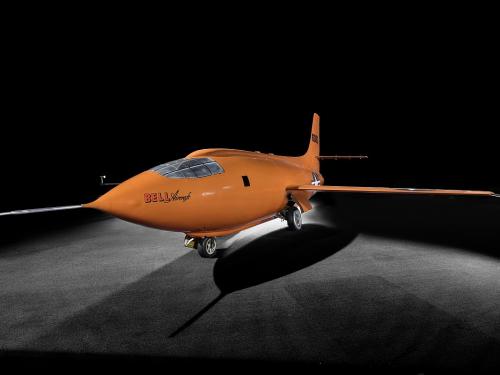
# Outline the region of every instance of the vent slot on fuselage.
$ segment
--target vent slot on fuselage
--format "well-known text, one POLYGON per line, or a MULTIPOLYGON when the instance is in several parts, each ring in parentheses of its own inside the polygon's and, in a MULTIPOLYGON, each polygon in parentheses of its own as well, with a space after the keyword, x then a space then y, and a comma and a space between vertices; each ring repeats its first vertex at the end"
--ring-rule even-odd
POLYGON ((243 184, 245 187, 249 187, 250 185, 250 181, 248 177, 249 176, 242 176, 243 184))
POLYGON ((188 159, 184 158, 159 165, 151 169, 151 170, 156 172, 163 176, 170 178, 200 178, 224 173, 224 169, 217 162, 210 158, 198 158, 188 159))

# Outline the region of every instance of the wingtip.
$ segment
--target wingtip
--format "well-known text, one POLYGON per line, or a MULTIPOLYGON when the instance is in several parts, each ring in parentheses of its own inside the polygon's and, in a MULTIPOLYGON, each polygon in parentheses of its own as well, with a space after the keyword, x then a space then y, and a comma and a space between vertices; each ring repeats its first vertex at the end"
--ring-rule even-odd
POLYGON ((1 216, 20 215, 31 214, 49 212, 60 211, 65 210, 78 209, 84 207, 83 205, 79 204, 80 205, 60 206, 48 207, 40 208, 26 209, 16 210, 5 212, 1 212, 0 215, 1 216))

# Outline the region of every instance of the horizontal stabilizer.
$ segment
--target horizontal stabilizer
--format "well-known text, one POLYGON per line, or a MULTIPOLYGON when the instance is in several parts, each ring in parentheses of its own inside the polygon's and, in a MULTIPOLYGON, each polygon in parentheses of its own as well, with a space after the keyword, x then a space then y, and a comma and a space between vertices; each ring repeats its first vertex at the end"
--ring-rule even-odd
POLYGON ((496 197, 495 193, 488 191, 457 190, 437 189, 400 188, 374 187, 344 186, 325 186, 305 185, 301 185, 287 190, 292 191, 304 191, 327 192, 352 193, 374 193, 418 195, 447 195, 451 196, 456 195, 481 196, 487 196, 496 197))
POLYGON ((103 186, 115 186, 120 184, 121 183, 115 182, 105 182, 106 177, 107 176, 103 175, 101 176, 100 177, 100 185, 103 186))
POLYGON ((18 215, 29 214, 45 212, 49 212, 67 210, 73 209, 82 208, 82 205, 72 205, 70 206, 63 206, 49 207, 43 208, 27 209, 19 210, 4 212, 0 212, 0 216, 18 215))
POLYGON ((316 157, 320 160, 345 160, 364 159, 368 159, 368 156, 364 155, 356 155, 358 156, 348 155, 344 156, 340 155, 337 155, 333 156, 318 156, 316 157))

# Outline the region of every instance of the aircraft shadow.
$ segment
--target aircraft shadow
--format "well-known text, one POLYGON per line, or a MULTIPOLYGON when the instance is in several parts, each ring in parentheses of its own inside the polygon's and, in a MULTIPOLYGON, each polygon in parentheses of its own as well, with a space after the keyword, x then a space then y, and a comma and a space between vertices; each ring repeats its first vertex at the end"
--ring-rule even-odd
POLYGON ((174 337, 192 325, 210 309, 229 293, 261 284, 303 269, 332 255, 344 248, 356 237, 357 233, 350 231, 340 231, 333 228, 315 224, 305 224, 300 232, 293 233, 285 229, 272 232, 260 237, 240 248, 234 249, 227 249, 216 262, 213 269, 213 276, 215 283, 220 291, 219 295, 172 333, 169 337, 174 337))
POLYGON ((265 235, 236 250, 228 249, 215 264, 213 272, 214 280, 221 293, 225 294, 260 284, 300 270, 331 256, 345 247, 356 237, 357 233, 350 231, 339 231, 329 227, 315 224, 305 224, 300 232, 292 233, 286 229, 279 230, 265 235))

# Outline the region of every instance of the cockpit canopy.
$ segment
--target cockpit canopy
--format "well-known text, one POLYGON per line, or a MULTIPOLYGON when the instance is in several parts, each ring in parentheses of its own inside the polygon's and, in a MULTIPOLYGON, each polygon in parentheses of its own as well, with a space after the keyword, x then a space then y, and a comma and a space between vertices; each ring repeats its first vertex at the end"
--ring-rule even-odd
POLYGON ((163 176, 170 178, 199 178, 224 173, 223 169, 217 162, 210 158, 198 158, 188 159, 185 158, 165 163, 152 168, 151 170, 156 172, 163 176))

